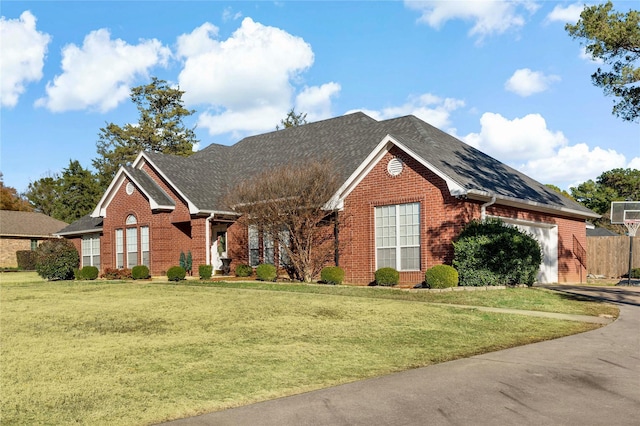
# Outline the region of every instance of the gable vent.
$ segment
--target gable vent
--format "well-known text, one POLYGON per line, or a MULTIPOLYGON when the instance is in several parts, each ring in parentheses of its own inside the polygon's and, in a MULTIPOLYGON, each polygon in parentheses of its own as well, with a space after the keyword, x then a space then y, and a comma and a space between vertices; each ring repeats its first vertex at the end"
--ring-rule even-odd
POLYGON ((404 164, 402 160, 396 157, 395 157, 389 161, 387 166, 387 170, 390 175, 393 176, 398 176, 403 170, 404 164))

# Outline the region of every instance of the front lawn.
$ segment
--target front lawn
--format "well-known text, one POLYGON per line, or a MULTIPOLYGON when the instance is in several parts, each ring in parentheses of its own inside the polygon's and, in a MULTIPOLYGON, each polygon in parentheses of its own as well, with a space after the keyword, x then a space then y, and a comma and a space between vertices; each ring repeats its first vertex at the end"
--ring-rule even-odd
MULTIPOLYGON (((1 420, 3 424, 149 424, 301 392, 589 330, 598 327, 592 324, 443 307, 414 300, 395 300, 379 289, 355 288, 356 295, 341 294, 343 287, 299 286, 335 294, 230 288, 161 283, 45 282, 38 280, 10 283, 7 274, 2 274, 0 290, 1 420)), ((409 296, 415 293, 395 291, 409 296)))

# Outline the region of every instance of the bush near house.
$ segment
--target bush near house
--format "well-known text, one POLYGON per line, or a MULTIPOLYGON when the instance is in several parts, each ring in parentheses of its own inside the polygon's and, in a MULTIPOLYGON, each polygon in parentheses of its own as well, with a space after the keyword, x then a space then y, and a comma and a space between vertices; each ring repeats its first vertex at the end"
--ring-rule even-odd
MULTIPOLYGON (((84 280, 94 280, 98 278, 99 272, 98 268, 93 266, 84 266, 79 272, 79 279, 84 280)), ((76 279, 78 279, 77 276, 76 279)))
POLYGON ((342 284, 344 280, 345 272, 342 268, 335 266, 331 267, 326 267, 322 269, 321 274, 321 281, 327 284, 331 284, 336 285, 342 284))
POLYGON ((386 268, 381 268, 375 271, 375 281, 377 285, 384 286, 394 286, 398 284, 399 280, 399 272, 393 268, 385 267, 386 268))
POLYGON ((151 278, 150 277, 150 273, 149 268, 145 265, 138 265, 133 267, 131 271, 131 275, 134 280, 145 279, 151 278))
POLYGON ((640 268, 633 268, 631 271, 631 275, 630 277, 634 279, 640 278, 640 268))
POLYGON ((104 272, 101 277, 110 280, 123 280, 132 279, 132 270, 125 268, 121 269, 115 268, 107 268, 104 272))
POLYGON ((66 239, 53 239, 43 242, 36 250, 36 263, 35 267, 38 274, 43 278, 49 280, 66 280, 74 278, 74 269, 78 268, 80 260, 78 252, 72 243, 66 239))
POLYGON ((169 281, 180 281, 185 279, 186 275, 186 270, 181 266, 176 266, 169 268, 167 272, 167 276, 169 281))
POLYGON ((526 284, 530 286, 534 283, 542 260, 542 253, 539 243, 530 235, 504 223, 500 219, 491 218, 481 221, 474 220, 467 224, 454 243, 454 256, 453 265, 458 272, 461 286, 508 285, 526 284))
POLYGON ((213 270, 213 266, 211 265, 199 265, 198 269, 199 273, 199 276, 201 280, 206 280, 211 278, 213 270))
POLYGON ((263 281, 276 281, 277 275, 277 271, 275 266, 270 264, 259 264, 256 270, 257 279, 263 281))
POLYGON ((425 276, 425 282, 430 289, 457 287, 459 280, 458 272, 452 266, 446 265, 436 265, 426 270, 425 276))
POLYGON ((36 252, 31 250, 20 250, 16 252, 18 269, 27 271, 31 271, 35 270, 35 268, 37 257, 36 252))
POLYGON ((247 277, 251 276, 253 272, 253 268, 250 265, 246 264, 238 264, 235 269, 235 275, 238 277, 247 277))

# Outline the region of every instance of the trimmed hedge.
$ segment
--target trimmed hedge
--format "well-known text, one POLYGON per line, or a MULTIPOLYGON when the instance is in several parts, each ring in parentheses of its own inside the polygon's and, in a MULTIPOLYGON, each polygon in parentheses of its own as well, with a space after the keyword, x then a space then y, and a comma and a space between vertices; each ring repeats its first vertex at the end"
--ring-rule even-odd
POLYGON ((211 278, 213 271, 213 265, 199 265, 198 270, 200 279, 202 280, 206 280, 211 278))
POLYGON ((250 265, 246 264, 238 264, 235 269, 235 273, 236 277, 248 277, 252 275, 253 273, 253 269, 250 265))
POLYGON ((80 279, 85 280, 93 280, 97 279, 99 274, 99 270, 97 267, 93 266, 84 266, 79 272, 80 279))
POLYGON ((342 284, 344 280, 345 272, 343 269, 337 266, 333 266, 331 267, 326 267, 322 269, 321 274, 321 281, 327 284, 331 284, 336 285, 342 284))
POLYGON ((175 266, 170 268, 169 268, 167 272, 167 276, 169 281, 179 281, 184 280, 186 276, 186 269, 180 266, 175 266))
POLYGON ((459 279, 458 273, 452 266, 446 265, 436 265, 426 270, 425 276, 425 282, 430 289, 455 287, 458 285, 459 279))
POLYGON ((134 266, 131 270, 131 275, 134 280, 142 279, 146 279, 150 278, 150 273, 149 268, 145 265, 136 265, 138 266, 134 266))
POLYGON ((35 265, 36 265, 37 258, 36 251, 28 250, 21 250, 16 252, 16 254, 18 269, 28 271, 32 271, 36 269, 35 265))
POLYGON ((375 281, 377 285, 384 286, 394 286, 398 284, 399 280, 399 272, 393 268, 385 267, 386 268, 381 268, 375 271, 375 281))
POLYGON ((260 264, 256 269, 257 279, 263 281, 276 281, 277 275, 277 271, 275 266, 270 264, 260 264))
POLYGON ((47 280, 68 280, 74 278, 74 269, 79 267, 80 260, 79 255, 74 245, 68 239, 53 239, 43 242, 36 250, 36 272, 43 278, 47 280))
POLYGON ((132 279, 132 270, 125 268, 121 269, 115 268, 106 268, 101 277, 110 280, 123 280, 132 279))

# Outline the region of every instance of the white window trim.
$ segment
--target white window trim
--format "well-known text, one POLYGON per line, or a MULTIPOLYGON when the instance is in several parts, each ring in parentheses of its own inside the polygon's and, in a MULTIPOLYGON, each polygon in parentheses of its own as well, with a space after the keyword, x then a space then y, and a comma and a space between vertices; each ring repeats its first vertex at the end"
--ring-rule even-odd
POLYGON ((421 271, 422 259, 422 252, 421 223, 420 217, 421 211, 421 206, 419 202, 414 202, 391 205, 374 206, 374 243, 375 261, 376 269, 380 268, 378 261, 378 249, 385 249, 394 248, 395 250, 396 264, 396 270, 400 272, 412 272, 421 271), (416 203, 418 206, 418 245, 401 245, 400 242, 400 205, 411 205, 416 203), (393 246, 377 246, 378 234, 378 230, 376 214, 376 209, 391 206, 395 206, 395 234, 396 244, 393 246), (418 269, 402 269, 402 259, 401 254, 402 248, 418 248, 418 269))
POLYGON ((125 263, 124 248, 124 229, 115 229, 115 246, 116 257, 115 261, 116 265, 116 268, 124 268, 125 263), (122 255, 122 264, 118 264, 118 255, 122 255), (118 241, 118 233, 120 237, 120 241, 118 241))
POLYGON ((81 258, 82 262, 82 266, 93 266, 100 267, 100 259, 97 263, 95 260, 96 257, 100 258, 100 238, 99 234, 91 234, 89 235, 82 236, 81 241, 81 251, 82 253, 81 258), (98 241, 97 250, 94 250, 94 244, 97 239, 97 243, 98 241), (89 257, 89 264, 85 263, 84 258, 89 257), (84 254, 88 251, 88 254, 84 254))

